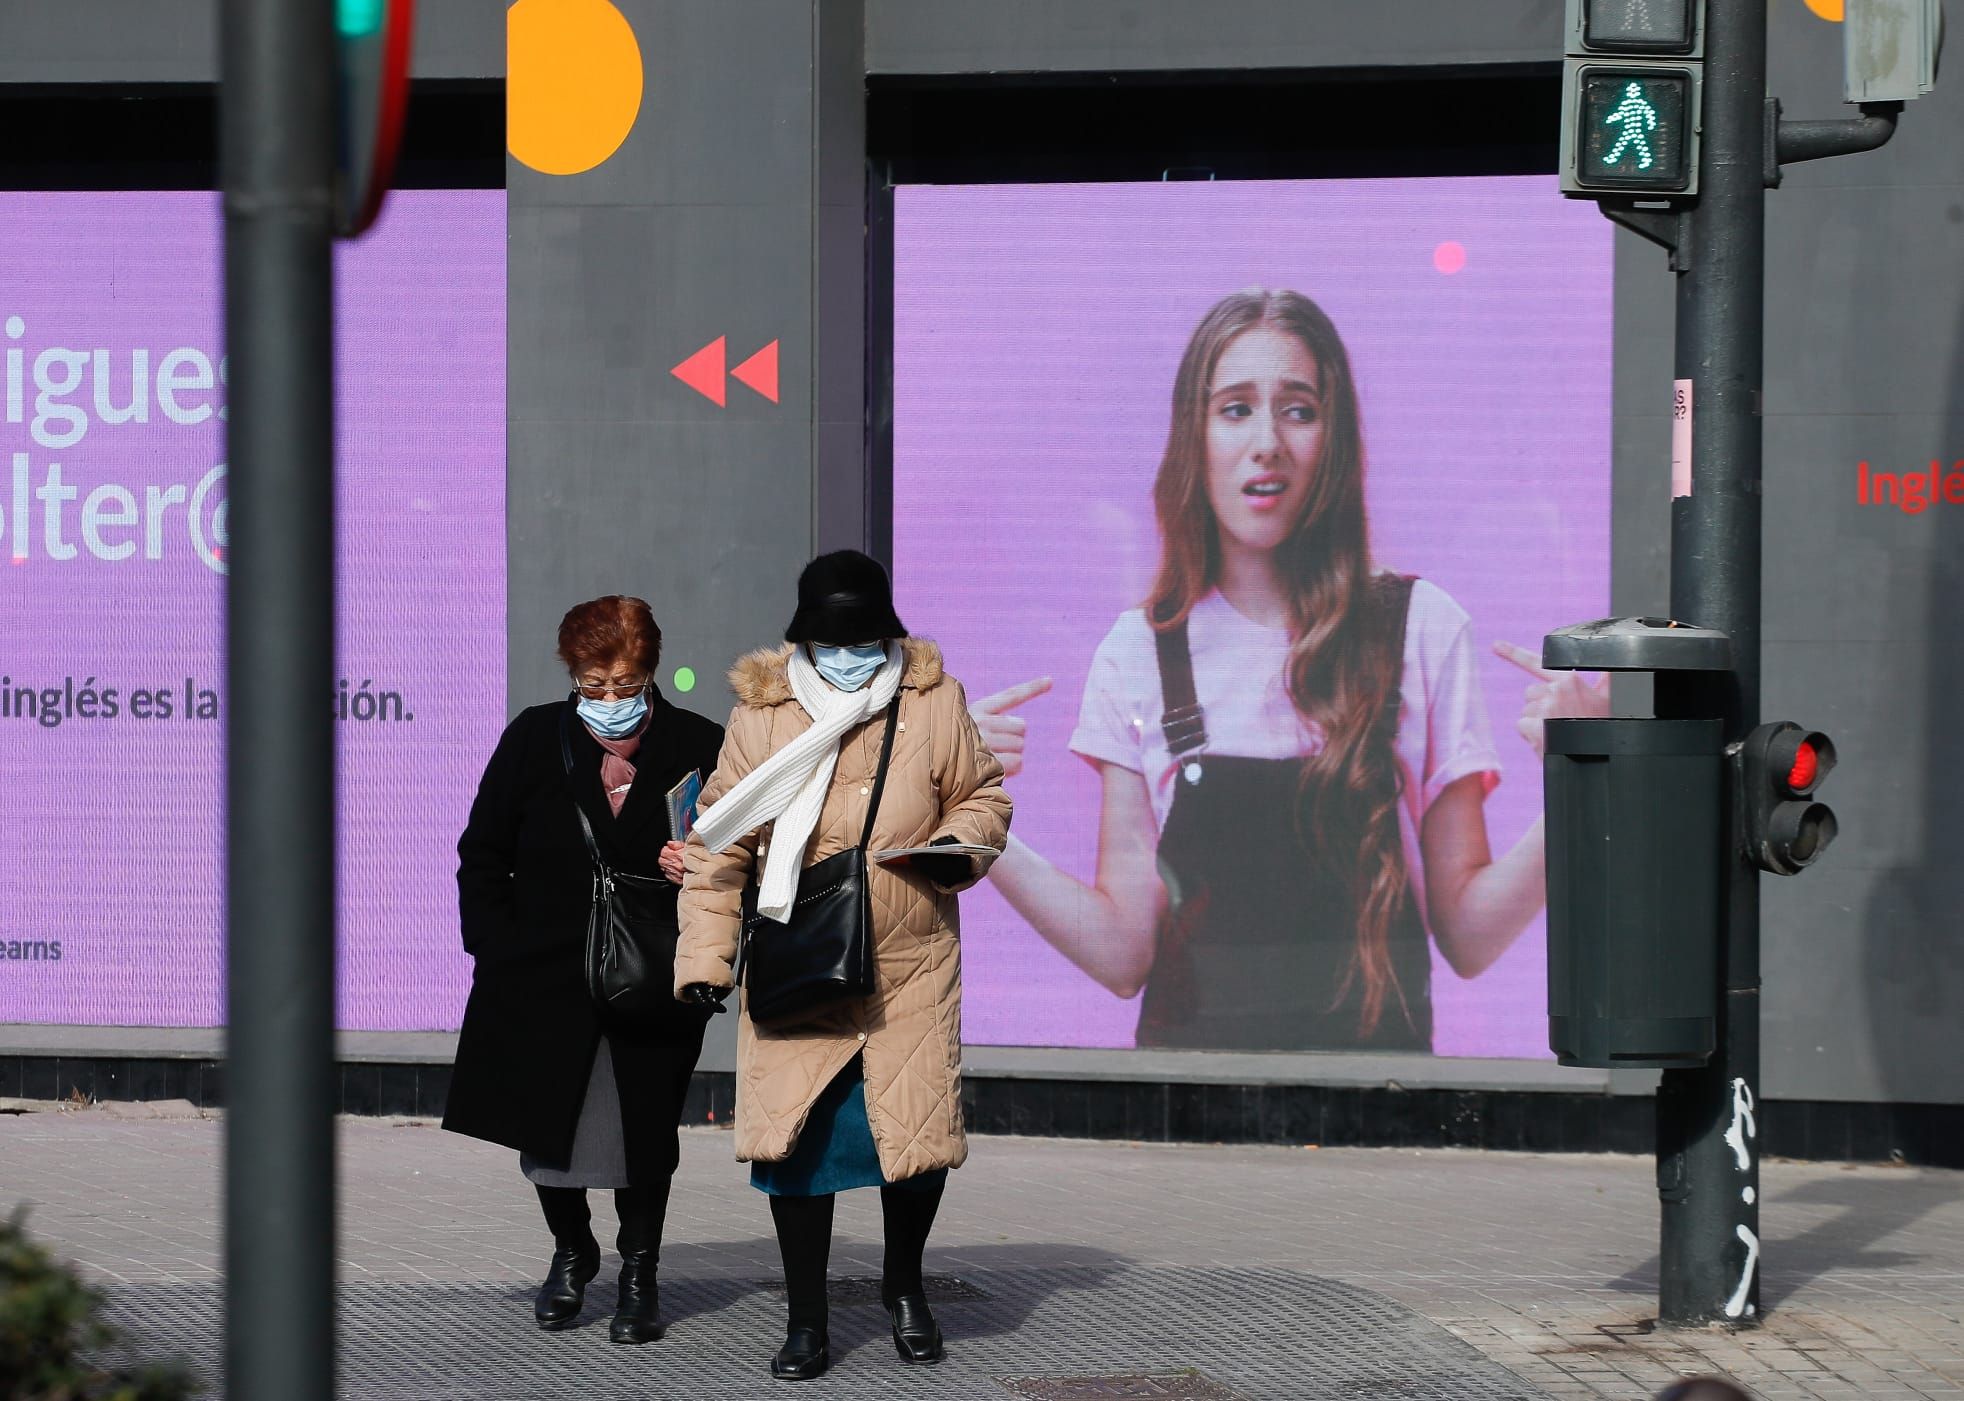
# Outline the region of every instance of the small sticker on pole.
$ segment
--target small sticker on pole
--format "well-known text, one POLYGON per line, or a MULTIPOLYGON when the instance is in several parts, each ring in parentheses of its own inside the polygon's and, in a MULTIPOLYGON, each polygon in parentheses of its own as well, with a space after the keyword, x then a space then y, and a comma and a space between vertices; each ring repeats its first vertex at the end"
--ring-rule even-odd
POLYGON ((1692 482, 1693 381, 1687 378, 1674 380, 1672 420, 1671 478, 1673 499, 1691 496, 1692 482))

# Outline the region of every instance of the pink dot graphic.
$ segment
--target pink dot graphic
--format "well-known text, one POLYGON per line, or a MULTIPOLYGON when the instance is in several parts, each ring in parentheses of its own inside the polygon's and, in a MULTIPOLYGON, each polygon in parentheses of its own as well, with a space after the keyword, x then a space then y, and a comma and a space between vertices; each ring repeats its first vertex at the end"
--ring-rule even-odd
POLYGON ((1442 274, 1451 275, 1458 273, 1466 266, 1467 256, 1463 245, 1455 241, 1445 241, 1436 246, 1433 255, 1433 262, 1436 269, 1442 274))

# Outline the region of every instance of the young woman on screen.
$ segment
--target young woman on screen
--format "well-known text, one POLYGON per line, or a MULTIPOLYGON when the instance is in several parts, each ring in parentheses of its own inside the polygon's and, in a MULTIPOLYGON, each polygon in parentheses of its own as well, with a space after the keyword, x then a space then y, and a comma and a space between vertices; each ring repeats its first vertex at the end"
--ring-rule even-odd
MULTIPOLYGON (((1422 1050, 1432 1048, 1430 941, 1462 978, 1480 974, 1503 953, 1543 904, 1545 876, 1540 822, 1497 859, 1490 852, 1483 802, 1498 779, 1467 614, 1436 585, 1375 569, 1369 551, 1360 414, 1346 350, 1327 315, 1300 293, 1253 291, 1226 297, 1200 321, 1174 382, 1171 428, 1153 491, 1163 553, 1146 605, 1121 616, 1094 656, 1072 747, 1101 773, 1102 807, 1096 881, 1087 886, 1014 837, 990 876, 1015 910, 1088 974, 1121 998, 1143 993, 1137 1044, 1210 1048, 1422 1050)), ((1536 674, 1520 730, 1538 749, 1542 716, 1605 711, 1601 692, 1538 670, 1531 654, 1503 646, 1500 653, 1536 674)), ((984 732, 1020 765, 1021 722, 1000 713, 1041 690, 1041 682, 982 703, 984 732)))

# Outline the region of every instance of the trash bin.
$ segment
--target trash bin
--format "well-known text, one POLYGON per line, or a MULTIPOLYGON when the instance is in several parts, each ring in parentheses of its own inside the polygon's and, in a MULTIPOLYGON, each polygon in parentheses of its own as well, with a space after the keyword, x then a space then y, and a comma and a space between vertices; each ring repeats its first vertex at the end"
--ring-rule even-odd
MULTIPOLYGON (((1563 1065, 1609 1068, 1675 1068, 1704 1064, 1716 1045, 1724 788, 1723 725, 1714 718, 1563 719, 1546 722, 1544 759, 1550 1047, 1563 1065)), ((1730 645, 1726 635, 1657 619, 1613 619, 1562 630, 1544 640, 1543 665, 1553 669, 1668 672, 1730 669, 1730 645)))

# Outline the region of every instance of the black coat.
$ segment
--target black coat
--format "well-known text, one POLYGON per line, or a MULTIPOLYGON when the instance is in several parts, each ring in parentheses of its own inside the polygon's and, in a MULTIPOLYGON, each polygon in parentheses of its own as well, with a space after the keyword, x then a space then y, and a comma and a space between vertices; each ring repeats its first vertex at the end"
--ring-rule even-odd
POLYGON ((508 725, 488 765, 458 847, 462 943, 476 961, 443 1127, 521 1150, 549 1165, 566 1166, 600 1036, 607 1035, 622 1106, 629 1175, 637 1184, 672 1172, 678 1155, 676 1128, 709 1013, 677 1003, 658 1018, 629 1025, 606 1019, 587 994, 584 978, 585 936, 591 897, 591 866, 573 803, 576 795, 605 858, 618 869, 659 877, 658 854, 670 835, 664 794, 690 770, 715 771, 723 727, 670 704, 656 692, 635 763, 635 778, 618 819, 612 814, 600 780, 601 748, 565 701, 529 708, 508 725), (570 784, 561 758, 561 719, 569 720, 574 768, 570 784))

